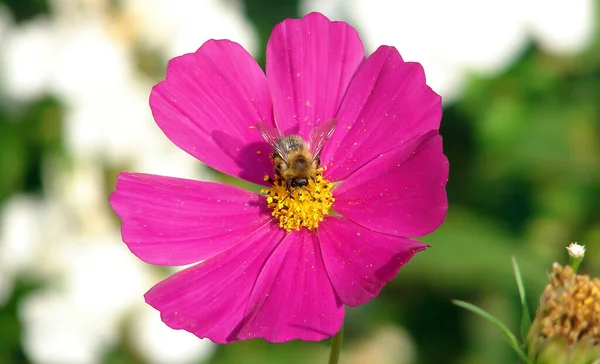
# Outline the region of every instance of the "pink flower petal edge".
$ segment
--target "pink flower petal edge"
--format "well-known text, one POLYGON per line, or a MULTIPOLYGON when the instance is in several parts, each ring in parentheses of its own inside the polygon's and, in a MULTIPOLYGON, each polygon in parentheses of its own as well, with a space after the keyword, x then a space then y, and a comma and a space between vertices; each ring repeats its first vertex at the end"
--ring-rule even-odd
POLYGON ((194 263, 220 253, 234 245, 271 219, 264 196, 227 185, 136 173, 121 173, 118 178, 116 190, 110 198, 110 204, 122 221, 121 231, 123 240, 134 254, 147 263, 163 265, 181 265, 194 263))
POLYGON ((345 22, 332 22, 320 13, 311 13, 300 19, 286 19, 275 27, 268 42, 266 54, 266 73, 271 92, 276 122, 281 131, 286 135, 297 134, 307 139, 310 130, 315 126, 334 117, 337 112, 342 98, 356 70, 365 57, 365 50, 356 30, 345 22))
POLYGON ((263 139, 255 124, 260 121, 273 125, 271 97, 265 75, 254 59, 239 44, 226 40, 208 40, 197 52, 174 58, 169 62, 166 79, 153 88, 150 98, 150 105, 155 119, 158 125, 174 144, 201 161, 222 172, 258 184, 266 185, 263 177, 273 169, 269 156, 271 148, 263 139))
POLYGON ((335 132, 324 148, 322 159, 327 166, 326 178, 335 181, 343 180, 372 160, 413 138, 439 128, 442 110, 440 97, 426 85, 425 73, 419 63, 405 62, 395 48, 387 46, 381 46, 360 66, 350 84, 337 114, 338 126, 335 132))
POLYGON ((426 235, 440 226, 445 217, 448 206, 445 188, 449 172, 447 159, 442 151, 442 137, 434 131, 415 138, 380 156, 353 174, 334 189, 335 202, 332 208, 345 217, 369 229, 388 234, 406 237, 416 237, 426 235))
POLYGON ((410 260, 416 253, 425 249, 426 245, 420 242, 400 237, 379 233, 365 228, 342 217, 328 215, 319 227, 318 234, 326 269, 329 277, 338 295, 343 303, 349 306, 358 306, 377 296, 384 285, 396 276, 400 268, 410 260))
POLYGON ((311 341, 318 341, 333 336, 341 327, 344 315, 343 305, 337 296, 327 275, 316 233, 303 229, 288 234, 268 260, 259 276, 249 300, 245 321, 240 333, 240 338, 245 339, 261 337, 271 342, 281 342, 296 339, 311 341))
POLYGON ((238 243, 235 247, 196 265, 179 272, 159 283, 145 294, 146 302, 159 311, 165 324, 174 329, 183 329, 192 333, 201 338, 208 338, 216 343, 226 343, 238 340, 240 325, 243 320, 249 298, 257 279, 266 261, 284 237, 284 232, 274 224, 267 224, 238 243))

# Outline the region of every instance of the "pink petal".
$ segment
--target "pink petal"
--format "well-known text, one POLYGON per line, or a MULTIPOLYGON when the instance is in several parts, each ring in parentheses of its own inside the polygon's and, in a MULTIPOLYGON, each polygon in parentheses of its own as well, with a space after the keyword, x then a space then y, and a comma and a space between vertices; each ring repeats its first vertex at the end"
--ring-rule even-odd
POLYGON ((318 230, 320 244, 326 269, 336 291, 343 303, 350 306, 358 306, 377 296, 382 287, 389 281, 395 277, 401 267, 409 261, 417 252, 425 249, 426 245, 420 242, 400 237, 380 233, 367 229, 339 216, 328 216, 321 224, 318 230))
POLYGON ((340 329, 344 314, 343 306, 336 295, 324 267, 316 233, 303 229, 289 233, 266 263, 256 283, 249 302, 246 321, 239 334, 242 339, 260 337, 272 342, 280 342, 296 339, 316 341, 331 337, 340 329))
POLYGON ((235 247, 224 252, 199 264, 179 272, 154 286, 145 296, 146 302, 161 312, 162 320, 172 329, 183 329, 203 338, 208 338, 217 343, 223 343, 235 341, 240 323, 243 319, 248 299, 258 275, 266 260, 283 238, 284 232, 275 224, 269 224, 259 228, 256 232, 239 242, 235 247))
POLYGON ((226 40, 208 40, 196 53, 188 54, 172 59, 168 65, 166 79, 153 88, 150 98, 150 104, 156 122, 171 141, 190 154, 219 171, 259 184, 265 184, 263 177, 274 169, 268 157, 272 149, 264 141, 260 133, 255 126, 259 120, 273 126, 271 101, 265 75, 257 63, 239 44, 226 40))
POLYGON ((342 180, 376 157, 417 136, 432 130, 438 130, 442 113, 440 96, 427 87, 423 67, 419 63, 404 62, 395 47, 381 46, 359 68, 348 89, 337 115, 338 125, 333 137, 327 142, 321 158, 327 165, 326 178, 336 181, 342 180))
POLYGON ((448 205, 445 188, 448 177, 448 161, 442 151, 442 138, 434 131, 409 141, 377 158, 356 172, 334 189, 335 202, 332 208, 349 219, 369 229, 398 236, 413 237, 425 235, 436 229, 444 220, 448 205))
POLYGON ((271 219, 264 197, 235 187, 220 184, 143 174, 121 173, 118 178, 116 190, 111 196, 110 201, 112 207, 122 220, 122 238, 134 254, 147 263, 165 265, 181 265, 193 263, 217 254, 233 246, 271 219))
POLYGON ((358 66, 365 58, 364 48, 356 30, 345 22, 332 22, 320 13, 311 13, 300 19, 287 19, 275 27, 267 44, 266 63, 267 76, 273 100, 274 111, 277 125, 284 134, 299 134, 306 139, 311 128, 334 117, 349 83, 358 66))

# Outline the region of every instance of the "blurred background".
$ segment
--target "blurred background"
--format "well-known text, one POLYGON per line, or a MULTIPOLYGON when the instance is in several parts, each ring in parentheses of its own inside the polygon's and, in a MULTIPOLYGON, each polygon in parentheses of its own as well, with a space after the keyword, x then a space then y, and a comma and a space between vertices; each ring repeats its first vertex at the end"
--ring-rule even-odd
POLYGON ((497 315, 518 333, 520 305, 509 258, 516 255, 525 280, 530 306, 535 308, 552 261, 567 262, 565 248, 572 240, 588 246, 588 255, 580 271, 600 275, 600 34, 598 1, 526 0, 481 1, 477 0, 53 0, 0 0, 0 363, 111 363, 325 363, 329 344, 296 342, 274 345, 256 340, 219 347, 185 332, 168 330, 154 310, 144 304, 142 293, 173 271, 144 264, 133 256, 119 238, 119 222, 106 203, 119 171, 125 170, 224 182, 223 178, 172 145, 153 122, 148 105, 149 89, 164 76, 167 59, 196 50, 208 38, 228 38, 243 44, 264 66, 264 49, 272 27, 281 20, 319 10, 333 19, 348 21, 357 28, 370 53, 380 44, 395 45, 405 59, 423 63, 430 85, 445 98, 441 131, 451 168, 448 190, 450 205, 447 220, 437 232, 423 239, 433 247, 415 257, 376 299, 361 307, 347 309, 343 364, 517 363, 501 332, 483 320, 450 304, 453 298, 470 301, 497 315))

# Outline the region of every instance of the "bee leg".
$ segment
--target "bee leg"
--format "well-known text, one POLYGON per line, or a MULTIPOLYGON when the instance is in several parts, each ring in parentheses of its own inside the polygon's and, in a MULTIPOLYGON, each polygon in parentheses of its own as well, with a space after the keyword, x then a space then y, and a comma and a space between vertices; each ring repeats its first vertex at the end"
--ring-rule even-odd
POLYGON ((309 194, 314 201, 315 199, 311 192, 305 187, 300 187, 304 190, 308 193, 309 193, 309 194))
POLYGON ((278 179, 282 179, 283 177, 282 175, 283 163, 279 163, 275 165, 274 171, 277 178, 278 179))
POLYGON ((321 160, 320 156, 316 156, 314 159, 314 163, 316 164, 315 168, 319 168, 321 164, 321 160))

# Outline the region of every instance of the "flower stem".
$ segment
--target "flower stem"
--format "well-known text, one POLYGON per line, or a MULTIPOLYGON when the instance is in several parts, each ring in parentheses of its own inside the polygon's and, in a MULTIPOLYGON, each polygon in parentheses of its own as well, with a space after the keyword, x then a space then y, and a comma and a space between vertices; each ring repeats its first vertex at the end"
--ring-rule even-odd
POLYGON ((583 259, 584 258, 578 258, 569 256, 569 264, 573 269, 574 273, 576 274, 578 273, 578 269, 583 259))
POLYGON ((338 364, 341 349, 343 333, 343 327, 342 325, 339 332, 333 336, 329 360, 329 364, 338 364))

